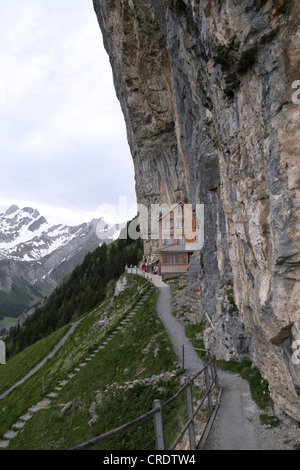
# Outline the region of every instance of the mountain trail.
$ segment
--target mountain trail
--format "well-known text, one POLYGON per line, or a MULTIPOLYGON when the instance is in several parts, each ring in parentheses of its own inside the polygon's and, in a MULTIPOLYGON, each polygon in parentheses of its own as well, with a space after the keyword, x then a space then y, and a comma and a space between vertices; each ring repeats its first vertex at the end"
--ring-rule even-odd
MULTIPOLYGON (((280 422, 279 426, 271 428, 261 423, 259 416, 263 413, 252 399, 249 384, 237 374, 218 370, 218 378, 219 384, 222 388, 221 403, 208 438, 205 445, 204 450, 293 450, 295 444, 300 444, 300 434, 298 425, 280 422)), ((185 334, 184 327, 177 318, 172 315, 172 307, 170 287, 157 275, 149 275, 153 284, 159 291, 159 297, 157 303, 157 313, 164 325, 180 364, 182 363, 182 345, 185 344, 185 369, 188 375, 192 375, 200 370, 203 364, 185 334)))
POLYGON ((10 392, 21 384, 30 377, 36 372, 45 364, 47 360, 53 357, 57 352, 65 343, 68 338, 73 332, 81 320, 79 320, 72 325, 68 332, 57 344, 54 348, 52 352, 50 353, 39 363, 29 372, 20 380, 7 390, 1 395, 0 396, 0 400, 7 396, 10 392))
POLYGON ((159 292, 159 296, 156 307, 157 313, 165 328, 172 345, 175 353, 178 359, 178 363, 181 367, 183 359, 183 350, 182 346, 184 345, 184 367, 188 375, 192 375, 198 372, 203 367, 203 363, 193 347, 193 346, 186 336, 184 326, 176 317, 172 315, 171 291, 169 286, 163 282, 160 276, 156 275, 149 275, 150 278, 154 286, 158 288, 159 292))

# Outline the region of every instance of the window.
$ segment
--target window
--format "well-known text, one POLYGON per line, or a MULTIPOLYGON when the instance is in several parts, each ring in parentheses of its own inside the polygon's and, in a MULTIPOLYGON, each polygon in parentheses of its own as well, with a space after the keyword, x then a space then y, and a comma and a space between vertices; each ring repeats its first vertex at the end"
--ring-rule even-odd
POLYGON ((171 237, 169 237, 165 239, 165 244, 171 244, 172 242, 172 241, 171 237))
POLYGON ((185 243, 185 239, 183 235, 181 238, 180 236, 177 240, 177 243, 182 245, 183 244, 185 243))
POLYGON ((162 263, 164 264, 168 264, 185 265, 189 263, 191 259, 191 257, 193 253, 192 252, 186 253, 188 252, 178 252, 174 253, 163 253, 162 256, 162 263))
POLYGON ((162 258, 163 264, 168 264, 168 254, 164 253, 163 256, 163 260, 162 258))
POLYGON ((184 228, 184 221, 182 220, 178 220, 178 228, 184 228))
POLYGON ((164 253, 162 257, 162 260, 163 264, 174 264, 174 254, 164 253))
POLYGON ((171 228, 171 220, 165 220, 164 224, 165 228, 171 228))
POLYGON ((175 264, 187 264, 187 259, 190 259, 187 257, 187 253, 179 252, 177 253, 175 253, 175 264))

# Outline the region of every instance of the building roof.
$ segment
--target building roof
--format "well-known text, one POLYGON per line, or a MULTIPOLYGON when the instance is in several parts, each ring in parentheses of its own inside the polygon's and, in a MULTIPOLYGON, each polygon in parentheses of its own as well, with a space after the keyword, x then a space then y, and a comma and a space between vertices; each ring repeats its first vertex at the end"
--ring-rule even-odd
POLYGON ((168 211, 162 215, 159 219, 160 220, 166 217, 170 212, 174 211, 175 208, 179 205, 184 206, 184 203, 181 201, 177 202, 179 203, 175 203, 171 206, 170 207, 168 211))

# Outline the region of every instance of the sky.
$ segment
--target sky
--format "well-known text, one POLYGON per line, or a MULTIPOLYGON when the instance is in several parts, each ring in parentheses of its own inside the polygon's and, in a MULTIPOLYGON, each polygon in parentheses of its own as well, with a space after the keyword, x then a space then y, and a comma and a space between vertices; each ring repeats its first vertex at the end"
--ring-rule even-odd
POLYGON ((127 141, 125 123, 115 91, 108 56, 104 49, 102 36, 93 7, 92 0, 0 0, 0 62, 1 66, 0 83, 0 214, 13 204, 23 207, 28 206, 35 208, 51 223, 60 222, 74 225, 99 217, 113 215, 125 219, 135 215, 136 200, 133 164, 127 141))

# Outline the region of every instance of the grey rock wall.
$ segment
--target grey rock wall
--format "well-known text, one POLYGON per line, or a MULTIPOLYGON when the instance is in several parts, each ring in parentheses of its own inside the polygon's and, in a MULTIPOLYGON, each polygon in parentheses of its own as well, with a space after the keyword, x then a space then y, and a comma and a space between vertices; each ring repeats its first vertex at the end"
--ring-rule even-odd
MULTIPOLYGON (((116 91, 125 117, 129 143, 135 167, 137 199, 142 204, 184 202, 205 204, 205 243, 201 253, 196 254, 188 278, 200 286, 202 311, 209 316, 215 328, 208 322, 205 336, 206 342, 219 357, 239 359, 249 357, 269 382, 271 395, 277 409, 300 421, 300 367, 292 362, 293 342, 300 338, 299 201, 299 147, 300 142, 299 119, 299 105, 292 102, 292 83, 299 79, 300 5, 297 0, 247 0, 240 2, 233 0, 94 0, 94 6, 112 67, 116 91), (285 326, 291 324, 290 335, 278 343, 271 341, 285 326)), ((145 247, 151 253, 151 243, 145 247)))

